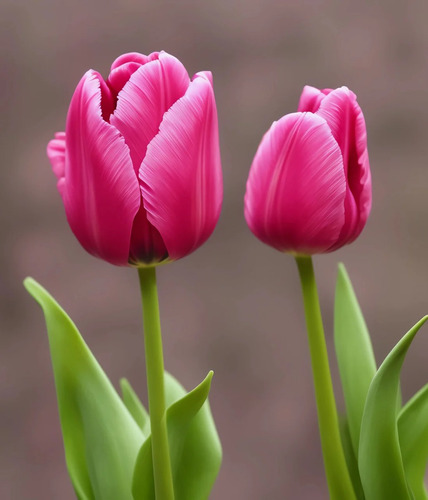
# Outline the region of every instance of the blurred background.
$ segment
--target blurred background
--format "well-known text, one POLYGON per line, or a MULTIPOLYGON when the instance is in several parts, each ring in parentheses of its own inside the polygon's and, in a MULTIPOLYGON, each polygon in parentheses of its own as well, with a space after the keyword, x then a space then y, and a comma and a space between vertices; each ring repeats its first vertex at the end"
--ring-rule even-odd
MULTIPOLYGON (((29 274, 41 282, 69 312, 116 388, 119 377, 126 376, 146 401, 140 303, 136 271, 116 268, 85 254, 70 231, 45 152, 46 144, 56 130, 63 130, 69 101, 78 81, 88 68, 98 69, 106 78, 111 62, 123 52, 165 50, 179 57, 191 74, 207 68, 213 72, 219 114, 225 194, 220 224, 207 244, 187 258, 158 270, 166 367, 190 389, 214 368, 211 404, 224 448, 224 462, 211 499, 327 499, 298 277, 293 259, 260 243, 247 229, 243 216, 243 198, 248 170, 261 137, 273 120, 295 109, 304 84, 320 87, 348 86, 357 93, 367 121, 374 190, 373 213, 363 234, 353 245, 315 260, 330 352, 332 358, 332 315, 337 261, 345 261, 372 335, 378 364, 409 327, 428 311, 428 167, 428 39, 426 3, 401 1, 302 0, 298 2, 270 0, 163 1, 143 0, 102 1, 0 0, 1 116, 0 253, 0 497, 5 500, 74 499, 65 465, 47 338, 41 310, 22 288, 22 279, 29 274)), ((428 380, 428 332, 424 329, 410 351, 403 370, 403 392, 406 399, 428 380)), ((340 386, 333 360, 336 391, 340 395, 340 386)))

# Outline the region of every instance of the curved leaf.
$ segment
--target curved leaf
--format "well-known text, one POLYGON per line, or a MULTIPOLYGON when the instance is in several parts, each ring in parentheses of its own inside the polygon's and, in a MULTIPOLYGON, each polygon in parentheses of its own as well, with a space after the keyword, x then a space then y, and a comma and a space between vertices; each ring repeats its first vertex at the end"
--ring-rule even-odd
POLYGON ((77 497, 82 500, 101 499, 105 500, 132 499, 131 488, 133 469, 137 455, 143 441, 143 435, 100 366, 85 343, 73 322, 47 291, 31 278, 27 278, 24 283, 27 290, 41 306, 44 311, 47 327, 59 409, 67 466, 77 497))
POLYGON ((397 426, 397 399, 399 392, 399 380, 401 369, 407 351, 416 334, 428 318, 427 316, 419 321, 398 343, 385 359, 373 379, 368 393, 361 426, 358 461, 361 479, 367 500, 411 500, 413 496, 407 484, 400 448, 397 426))
MULTIPOLYGON (((207 400, 210 388, 213 372, 210 372, 202 383, 189 393, 169 374, 165 372, 165 386, 167 410, 167 425, 174 484, 175 500, 207 500, 220 468, 222 454, 220 443, 207 400)), ((138 456, 134 472, 133 493, 135 500, 154 500, 154 488, 151 455, 151 441, 150 436, 143 445, 138 456)))
POLYGON ((186 389, 180 384, 176 378, 169 373, 170 372, 165 371, 164 376, 165 393, 165 397, 166 407, 168 408, 176 402, 185 396, 187 393, 186 389))
POLYGON ((365 500, 364 494, 359 474, 358 465, 353 447, 349 430, 349 425, 346 416, 339 415, 339 427, 343 450, 349 474, 357 500, 365 500))
POLYGON ((204 382, 205 386, 205 391, 200 390, 191 397, 191 392, 182 399, 173 404, 168 412, 168 423, 171 451, 172 456, 176 457, 177 466, 174 475, 174 489, 177 500, 207 500, 220 468, 222 457, 222 449, 207 398, 209 391, 213 372, 210 372, 204 382), (192 418, 192 405, 194 410, 200 406, 198 413, 192 418), (185 439, 181 438, 181 433, 185 430, 188 425, 185 439))
POLYGON ((155 490, 152 457, 151 434, 145 441, 142 446, 137 457, 133 475, 132 489, 133 499, 136 500, 155 500, 155 490))
POLYGON ((416 500, 427 500, 428 496, 424 481, 425 474, 428 460, 428 383, 405 405, 398 417, 398 429, 401 452, 407 479, 416 500))
POLYGON ((369 333, 349 277, 343 264, 339 264, 336 287, 334 317, 334 338, 336 354, 345 401, 349 431, 355 456, 358 456, 361 422, 369 386, 376 372, 376 364, 369 333))
POLYGON ((149 415, 127 379, 123 377, 120 381, 120 384, 122 392, 122 397, 123 401, 129 412, 134 419, 138 426, 141 430, 145 439, 150 433, 150 419, 149 415))

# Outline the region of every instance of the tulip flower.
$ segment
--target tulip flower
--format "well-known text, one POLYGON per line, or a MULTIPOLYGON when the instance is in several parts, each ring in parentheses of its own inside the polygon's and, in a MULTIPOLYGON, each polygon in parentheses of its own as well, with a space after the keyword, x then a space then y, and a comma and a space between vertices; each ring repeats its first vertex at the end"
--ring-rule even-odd
POLYGON ((222 199, 222 178, 219 148, 217 113, 210 72, 199 72, 191 79, 180 61, 167 53, 161 52, 147 56, 136 53, 125 54, 114 61, 107 81, 97 72, 90 70, 83 76, 73 95, 68 113, 65 132, 58 133, 47 147, 47 152, 58 180, 58 188, 63 200, 68 221, 77 239, 88 252, 113 264, 141 266, 179 259, 197 249, 211 234, 219 217, 222 199))
POLYGON ((321 443, 329 492, 331 500, 355 500, 356 496, 346 461, 341 437, 312 259, 313 254, 333 251, 355 240, 364 228, 371 208, 371 179, 367 149, 366 130, 364 118, 354 93, 345 87, 321 90, 307 86, 303 89, 297 112, 286 115, 272 125, 261 141, 250 170, 245 197, 245 218, 252 232, 262 241, 281 251, 294 254, 301 281, 319 424, 321 443))
POLYGON ((332 251, 355 240, 365 226, 371 207, 371 179, 367 149, 366 130, 364 118, 354 93, 345 87, 320 90, 306 85, 301 96, 297 112, 286 115, 274 123, 264 136, 255 156, 248 179, 245 200, 245 216, 250 229, 259 239, 281 251, 307 255, 332 251))
MULTIPOLYGON (((184 257, 202 245, 212 233, 219 217, 222 200, 222 183, 217 114, 211 72, 202 71, 190 78, 181 62, 164 51, 147 56, 136 53, 124 54, 114 61, 107 81, 96 71, 90 70, 82 77, 73 95, 66 120, 66 131, 57 133, 47 146, 47 153, 58 181, 57 187, 62 197, 68 222, 77 239, 88 252, 115 265, 137 267, 142 297, 150 434, 137 457, 133 456, 135 472, 125 460, 129 453, 120 460, 114 454, 114 460, 123 462, 128 476, 115 466, 112 474, 106 474, 108 460, 97 460, 107 481, 97 479, 93 490, 86 470, 80 470, 81 460, 77 453, 77 469, 73 461, 76 449, 90 449, 92 429, 88 424, 87 444, 81 443, 84 433, 74 422, 64 431, 66 452, 70 463, 70 474, 79 494, 89 485, 89 496, 105 497, 101 491, 108 491, 111 498, 139 497, 174 500, 176 488, 183 497, 207 498, 220 466, 221 448, 209 415, 203 415, 204 423, 194 420, 208 395, 212 372, 178 412, 180 425, 176 425, 168 412, 170 404, 165 391, 171 377, 165 377, 155 265, 184 257), (188 449, 182 457, 191 480, 185 481, 180 460, 168 451, 174 449, 188 449), (197 437, 188 435, 194 444, 187 446, 182 439, 188 432, 190 418, 195 425, 197 437), (80 444, 75 446, 72 432, 76 432, 80 444), (167 433, 167 420, 175 432, 167 433), (177 431, 186 426, 186 433, 177 431), (177 474, 181 479, 174 483, 177 474)), ((67 404, 66 413, 75 411, 82 422, 82 393, 78 390, 74 399, 77 409, 67 401, 69 391, 59 390, 67 404)), ((45 307, 46 295, 30 283, 29 288, 45 307)), ((133 451, 127 442, 122 443, 114 443, 114 452, 133 451)), ((146 429, 147 415, 141 404, 137 404, 140 424, 142 418, 146 429)), ((92 370, 87 365, 75 378, 80 381, 92 370)), ((55 323, 54 330, 68 329, 71 322, 65 318, 64 325, 55 323)), ((102 443, 104 423, 94 437, 102 443)), ((83 423, 100 420, 95 413, 83 423)), ((103 406, 83 403, 83 409, 103 406)), ((113 409, 115 427, 119 412, 113 409)), ((97 391, 101 394, 106 391, 98 384, 97 391)), ((135 397, 131 395, 132 405, 135 409, 135 397)))

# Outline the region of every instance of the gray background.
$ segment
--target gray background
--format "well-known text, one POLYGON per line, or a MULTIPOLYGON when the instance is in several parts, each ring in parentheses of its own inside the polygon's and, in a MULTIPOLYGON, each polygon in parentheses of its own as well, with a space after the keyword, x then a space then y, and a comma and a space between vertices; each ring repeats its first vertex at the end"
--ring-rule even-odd
MULTIPOLYGON (((327 499, 319 442, 307 345, 298 279, 293 259, 258 242, 247 229, 243 216, 243 198, 247 173, 260 138, 274 119, 295 110, 303 84, 325 87, 348 86, 357 93, 367 121, 374 188, 374 206, 367 228, 356 243, 330 255, 315 258, 330 350, 336 262, 345 261, 366 316, 379 363, 403 333, 428 310, 427 220, 428 86, 427 2, 395 2, 238 0, 195 1, 104 1, 0 0, 1 111, 0 264, 0 497, 6 500, 73 499, 73 493, 66 472, 45 328, 41 312, 22 287, 22 278, 31 274, 52 292, 76 322, 99 361, 114 382, 126 375, 145 399, 141 318, 136 271, 116 268, 85 254, 69 230, 44 147, 56 130, 63 130, 69 100, 81 75, 91 66, 107 76, 111 61, 123 52, 166 50, 180 58, 191 74, 203 69, 213 70, 219 114, 225 189, 223 212, 219 224, 209 242, 188 258, 158 270, 166 366, 189 388, 198 383, 210 368, 216 370, 210 399, 224 448, 224 463, 212 496, 213 500, 327 499)), ((410 352, 403 372, 404 396, 408 397, 428 379, 428 333, 425 327, 410 352)), ((334 366, 336 389, 340 388, 334 366)))

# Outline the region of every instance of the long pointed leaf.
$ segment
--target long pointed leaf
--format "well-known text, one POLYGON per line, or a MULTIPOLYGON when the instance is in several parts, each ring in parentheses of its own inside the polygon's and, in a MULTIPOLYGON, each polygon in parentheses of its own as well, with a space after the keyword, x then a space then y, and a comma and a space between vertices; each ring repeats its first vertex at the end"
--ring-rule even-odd
POLYGON ((191 392, 172 405, 168 417, 168 425, 170 434, 171 452, 175 455, 177 464, 174 477, 174 489, 176 496, 176 500, 204 500, 208 498, 220 468, 222 457, 222 451, 220 442, 211 412, 208 400, 208 396, 213 372, 210 372, 204 382, 206 392, 201 391, 190 398, 191 392), (191 405, 195 411, 200 406, 199 412, 192 417, 191 405), (185 430, 185 438, 180 437, 185 430))
POLYGON ((407 479, 416 500, 428 500, 428 495, 425 487, 424 480, 428 459, 428 383, 405 405, 398 417, 398 428, 401 452, 407 479))
POLYGON ((359 474, 358 465, 353 447, 349 430, 349 426, 345 415, 341 416, 339 414, 339 427, 343 449, 346 461, 347 466, 357 500, 365 500, 365 498, 359 474))
POLYGON ((132 499, 131 489, 133 469, 136 458, 143 441, 143 435, 100 366, 85 343, 73 322, 47 291, 31 278, 27 278, 24 283, 28 291, 42 307, 46 320, 62 430, 67 466, 77 497, 82 500, 123 500, 132 499))
POLYGON ((355 456, 358 456, 361 422, 369 386, 376 372, 376 363, 368 330, 349 277, 343 264, 339 264, 336 288, 334 316, 334 342, 346 407, 347 420, 355 456))
POLYGON ((155 492, 154 477, 152 457, 152 453, 151 434, 145 441, 142 446, 137 457, 134 470, 132 488, 133 500, 155 500, 155 492))
POLYGON ((123 401, 128 410, 141 430, 145 440, 150 433, 150 418, 148 413, 138 397, 127 379, 123 378, 120 381, 121 388, 123 401))
MULTIPOLYGON (((207 500, 218 473, 221 461, 221 447, 209 407, 207 399, 211 383, 212 373, 211 371, 202 383, 189 393, 169 374, 165 372, 165 383, 166 401, 169 406, 167 410, 167 425, 174 484, 175 500, 207 500)), ((153 472, 151 458, 151 441, 150 436, 143 445, 137 460, 134 473, 133 494, 135 500, 154 500, 153 472)))
POLYGON ((399 381, 401 369, 406 353, 414 337, 421 327, 427 321, 428 315, 417 323, 398 343, 385 359, 376 374, 370 386, 362 421, 358 461, 359 465, 360 475, 367 500, 411 500, 413 496, 407 484, 400 448, 397 426, 397 398, 399 390, 399 381))

